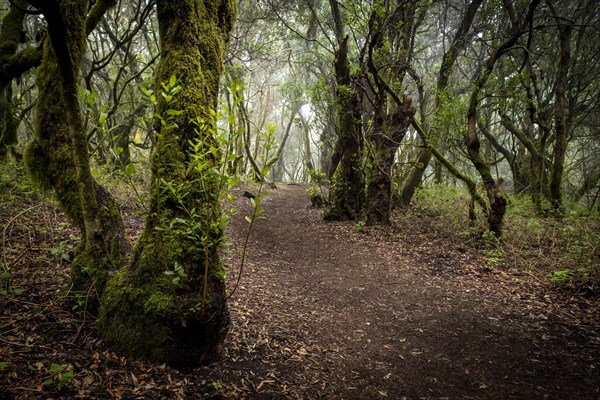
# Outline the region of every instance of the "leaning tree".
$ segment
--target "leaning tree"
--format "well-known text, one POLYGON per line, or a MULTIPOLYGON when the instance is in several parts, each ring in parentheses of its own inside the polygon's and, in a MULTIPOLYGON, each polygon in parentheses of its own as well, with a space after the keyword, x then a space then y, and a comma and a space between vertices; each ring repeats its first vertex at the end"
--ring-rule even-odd
POLYGON ((97 306, 96 299, 102 292, 111 270, 121 267, 124 258, 131 248, 126 238, 120 212, 112 196, 93 178, 90 167, 87 143, 79 100, 78 87, 81 60, 85 49, 86 36, 94 29, 104 13, 114 5, 115 1, 98 1, 91 9, 87 0, 67 0, 43 1, 27 0, 35 9, 26 12, 43 14, 48 24, 48 38, 45 42, 41 66, 38 68, 36 80, 38 91, 34 140, 29 144, 25 152, 25 162, 32 179, 41 189, 52 192, 65 213, 82 232, 82 238, 72 265, 71 278, 74 293, 83 296, 93 295, 86 303, 97 306))

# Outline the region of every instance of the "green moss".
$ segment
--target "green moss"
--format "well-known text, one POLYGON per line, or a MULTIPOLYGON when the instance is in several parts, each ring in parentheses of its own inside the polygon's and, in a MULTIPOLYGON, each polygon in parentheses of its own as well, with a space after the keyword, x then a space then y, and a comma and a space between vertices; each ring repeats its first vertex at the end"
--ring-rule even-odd
POLYGON ((26 146, 24 154, 24 162, 29 176, 34 185, 44 192, 52 189, 52 184, 50 178, 47 173, 49 161, 48 156, 43 146, 38 139, 34 139, 26 146))
POLYGON ((218 357, 221 350, 220 342, 224 338, 223 319, 210 317, 216 313, 224 315, 228 324, 228 315, 222 298, 220 303, 213 298, 211 304, 205 311, 202 318, 192 314, 190 310, 196 305, 198 295, 194 291, 178 290, 177 298, 173 296, 174 287, 169 285, 169 280, 162 274, 148 279, 142 287, 131 274, 129 269, 122 269, 109 282, 104 293, 97 326, 99 333, 107 343, 136 357, 159 362, 166 362, 175 366, 188 366, 208 363, 218 357))
MULTIPOLYGON (((89 311, 94 312, 98 306, 97 300, 103 291, 110 272, 122 266, 131 247, 126 239, 120 211, 111 195, 92 179, 89 173, 89 160, 82 127, 77 127, 80 116, 77 107, 67 107, 68 102, 64 90, 71 94, 75 89, 65 83, 71 81, 62 74, 64 79, 57 79, 61 74, 57 58, 48 39, 44 45, 43 59, 36 78, 39 93, 37 101, 34 140, 26 147, 25 162, 31 178, 41 189, 53 191, 54 196, 67 216, 81 231, 84 239, 77 248, 71 271, 71 292, 75 299, 87 296, 89 311), (73 127, 68 125, 69 109, 75 122, 73 127), (80 166, 78 171, 75 162, 76 158, 80 166), (74 146, 75 141, 83 145, 74 146), (84 220, 84 204, 86 212, 84 220)), ((61 0, 61 6, 66 24, 70 58, 74 69, 72 73, 76 77, 79 72, 79 64, 85 48, 85 19, 88 4, 87 0, 61 0)))
POLYGON ((137 357, 178 365, 194 365, 205 364, 218 358, 229 324, 229 316, 225 299, 224 273, 217 250, 224 237, 218 195, 218 178, 212 169, 218 166, 216 158, 210 154, 210 147, 218 148, 215 138, 215 119, 222 57, 226 41, 219 20, 227 19, 230 27, 232 15, 218 15, 220 11, 230 12, 235 9, 232 1, 207 1, 185 0, 180 2, 158 2, 157 8, 163 56, 157 70, 157 88, 174 76, 182 89, 169 104, 161 97, 155 111, 163 120, 157 118, 155 125, 160 132, 152 159, 152 173, 150 209, 145 228, 137 244, 129 267, 109 281, 100 310, 99 333, 110 344, 137 357), (185 111, 162 125, 168 109, 185 111), (198 120, 203 123, 205 129, 199 129, 198 120), (191 148, 190 142, 198 144, 191 148))
POLYGON ((168 315, 170 311, 174 309, 174 299, 172 294, 168 293, 161 292, 160 290, 154 290, 150 292, 148 299, 144 302, 144 313, 151 315, 168 315))
POLYGON ((19 10, 21 9, 26 9, 28 5, 26 1, 20 0, 14 1, 18 7, 14 6, 11 6, 9 11, 2 20, 2 28, 0 32, 0 57, 1 57, 13 54, 17 49, 19 42, 23 25, 23 21, 25 13, 19 10))
POLYGON ((92 8, 88 14, 86 20, 86 33, 89 35, 93 31, 104 15, 108 10, 116 5, 117 1, 115 0, 99 0, 94 3, 92 8))

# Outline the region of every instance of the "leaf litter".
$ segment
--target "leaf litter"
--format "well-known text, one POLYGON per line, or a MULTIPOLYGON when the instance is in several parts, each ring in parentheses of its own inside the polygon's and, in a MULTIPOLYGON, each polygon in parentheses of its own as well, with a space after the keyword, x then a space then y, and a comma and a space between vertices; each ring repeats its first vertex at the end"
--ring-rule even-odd
MULTIPOLYGON (((61 301, 69 273, 68 256, 77 235, 52 203, 41 198, 26 198, 0 211, 4 234, 2 253, 11 275, 9 284, 23 293, 0 297, 0 399, 62 398, 113 399, 246 399, 391 398, 420 399, 460 398, 479 399, 566 398, 599 399, 600 335, 598 299, 557 291, 537 277, 490 268, 476 251, 421 234, 419 227, 396 225, 388 229, 358 226, 348 222, 322 222, 318 210, 311 209, 302 185, 281 185, 265 203, 265 217, 256 224, 248 251, 248 260, 240 288, 229 304, 232 323, 225 345, 226 356, 216 364, 191 370, 176 370, 165 365, 138 361, 110 350, 95 334, 94 322, 65 309, 61 301), (27 210, 14 219, 19 210, 27 210)), ((235 281, 249 205, 240 197, 239 211, 227 231, 233 247, 222 258, 231 270, 230 285, 235 281)), ((138 234, 144 221, 133 213, 124 213, 131 238, 138 234)))

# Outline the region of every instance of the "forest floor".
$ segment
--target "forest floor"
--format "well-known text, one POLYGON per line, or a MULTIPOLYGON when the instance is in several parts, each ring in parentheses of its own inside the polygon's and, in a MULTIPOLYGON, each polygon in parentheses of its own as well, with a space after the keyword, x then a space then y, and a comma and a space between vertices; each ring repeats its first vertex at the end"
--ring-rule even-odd
MULTIPOLYGON (((11 280, 2 284, 17 293, 0 298, 0 399, 60 398, 175 399, 219 398, 288 399, 600 399, 600 298, 558 290, 532 274, 490 267, 482 256, 466 246, 439 240, 412 226, 395 225, 386 229, 345 222, 323 222, 318 210, 312 208, 304 192, 306 186, 281 184, 264 203, 266 217, 258 221, 252 233, 240 286, 229 304, 232 322, 223 360, 207 367, 179 371, 166 366, 133 360, 106 347, 94 332, 93 320, 83 321, 61 305, 62 288, 68 277, 68 255, 75 236, 55 207, 32 196, 29 203, 19 202, 20 211, 7 207, 2 211, 3 263, 11 267, 11 280)), ((234 286, 247 225, 242 216, 250 214, 250 204, 240 201, 239 211, 227 231, 232 248, 223 258, 232 269, 229 285, 234 286)), ((131 237, 139 233, 143 220, 124 209, 131 237)))

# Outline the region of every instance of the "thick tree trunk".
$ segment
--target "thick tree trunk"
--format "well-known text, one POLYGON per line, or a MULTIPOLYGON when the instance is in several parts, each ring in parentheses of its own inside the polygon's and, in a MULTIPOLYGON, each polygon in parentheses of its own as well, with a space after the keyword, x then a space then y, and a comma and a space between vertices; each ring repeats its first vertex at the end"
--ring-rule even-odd
POLYGON ((131 248, 126 239, 120 212, 113 198, 93 178, 91 174, 85 131, 82 123, 77 90, 77 78, 79 74, 79 64, 85 47, 87 0, 61 0, 63 1, 40 5, 49 25, 49 39, 45 44, 43 62, 38 70, 37 81, 39 93, 37 103, 35 138, 26 150, 25 157, 27 167, 33 179, 42 189, 52 190, 65 213, 81 230, 83 237, 72 265, 71 277, 73 296, 87 297, 88 310, 95 311, 97 300, 103 291, 110 272, 122 266, 124 258, 131 248))
POLYGON ((370 143, 369 150, 369 163, 367 183, 365 212, 367 219, 367 224, 372 225, 378 224, 389 225, 392 207, 392 169, 397 151, 407 131, 415 111, 409 98, 405 98, 402 107, 397 107, 392 115, 388 116, 385 120, 378 118, 380 122, 375 122, 375 132, 368 138, 370 143))
POLYGON ((354 220, 360 212, 364 201, 364 180, 361 165, 363 141, 361 131, 361 114, 358 96, 351 84, 348 56, 348 37, 344 37, 336 53, 335 70, 337 83, 336 88, 336 98, 338 131, 338 140, 334 155, 338 160, 333 162, 336 166, 331 178, 330 199, 330 207, 324 218, 331 220, 354 220))
POLYGON ((134 356, 178 366, 192 366, 209 363, 220 357, 223 343, 229 326, 229 315, 226 302, 223 266, 219 259, 218 248, 223 242, 223 225, 219 202, 220 178, 214 171, 220 164, 220 151, 215 136, 219 81, 225 47, 235 14, 235 2, 231 0, 159 0, 157 4, 162 56, 158 69, 156 88, 176 77, 181 90, 168 105, 163 98, 155 111, 169 122, 163 126, 157 121, 158 139, 152 159, 152 185, 150 209, 145 228, 136 246, 131 265, 112 279, 103 298, 98 328, 101 335, 109 343, 134 356), (168 109, 185 111, 180 115, 168 118, 168 109))
POLYGON ((430 162, 432 157, 432 153, 430 147, 426 146, 419 151, 414 162, 414 166, 410 171, 404 182, 398 198, 399 206, 404 207, 409 205, 416 191, 421 183, 423 175, 430 162))

